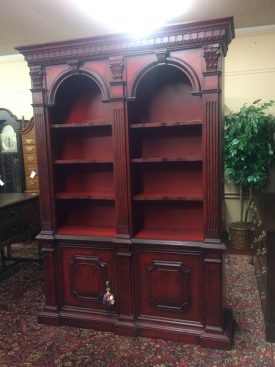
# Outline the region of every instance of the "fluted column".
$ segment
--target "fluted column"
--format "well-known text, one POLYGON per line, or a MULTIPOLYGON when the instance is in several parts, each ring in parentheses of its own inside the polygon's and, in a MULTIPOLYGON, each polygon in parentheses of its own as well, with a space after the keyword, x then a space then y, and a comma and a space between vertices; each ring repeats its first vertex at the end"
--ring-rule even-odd
POLYGON ((115 326, 118 333, 135 336, 136 332, 134 321, 134 301, 133 286, 134 282, 133 273, 133 261, 132 244, 130 238, 131 231, 130 208, 129 177, 129 162, 128 139, 128 128, 127 113, 125 99, 125 83, 123 79, 124 59, 121 55, 109 58, 110 67, 112 74, 112 80, 110 81, 111 91, 112 115, 113 140, 114 148, 114 160, 115 164, 114 169, 116 197, 116 205, 117 221, 116 225, 117 235, 116 243, 117 249, 117 272, 119 289, 118 310, 118 320, 115 326))
POLYGON ((43 67, 39 65, 30 66, 30 74, 32 82, 32 89, 34 117, 36 136, 38 165, 41 179, 40 180, 40 202, 41 232, 48 235, 53 233, 53 228, 51 210, 52 197, 51 192, 51 183, 49 171, 49 160, 47 152, 48 150, 48 140, 49 140, 45 109, 45 90, 43 87, 43 80, 44 72, 43 67))
POLYGON ((39 315, 38 319, 44 323, 43 319, 47 319, 47 323, 55 325, 59 324, 57 311, 58 309, 57 301, 56 276, 56 250, 54 244, 52 214, 52 197, 51 170, 49 166, 49 132, 45 107, 46 103, 46 92, 44 88, 44 68, 40 65, 30 66, 30 73, 32 84, 32 91, 35 129, 36 133, 38 167, 40 174, 40 209, 41 231, 37 237, 42 253, 45 270, 45 304, 44 309, 39 315))
POLYGON ((203 73, 204 79, 203 97, 204 125, 204 139, 203 143, 204 147, 204 193, 205 203, 204 207, 205 229, 205 241, 210 242, 218 242, 221 240, 222 232, 223 212, 222 214, 223 190, 222 144, 222 134, 223 130, 222 111, 221 105, 222 101, 221 90, 221 54, 219 44, 204 45, 205 72, 203 73))
POLYGON ((112 110, 112 127, 113 135, 114 157, 114 171, 116 198, 116 210, 117 216, 116 220, 117 236, 121 238, 128 238, 130 237, 129 194, 129 164, 128 141, 128 128, 126 112, 125 96, 124 89, 125 83, 123 79, 124 58, 121 56, 117 56, 109 58, 110 67, 112 74, 112 80, 110 81, 112 110))

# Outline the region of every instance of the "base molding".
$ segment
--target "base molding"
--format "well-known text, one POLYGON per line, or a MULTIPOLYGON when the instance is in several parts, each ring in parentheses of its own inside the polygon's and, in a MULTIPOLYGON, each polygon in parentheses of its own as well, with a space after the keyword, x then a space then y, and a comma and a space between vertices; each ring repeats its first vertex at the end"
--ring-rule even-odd
POLYGON ((197 325, 179 325, 173 324, 169 326, 161 326, 153 322, 142 322, 144 321, 137 322, 139 336, 164 339, 191 344, 201 345, 201 347, 225 350, 231 350, 233 343, 234 322, 232 310, 228 309, 225 309, 224 314, 224 321, 225 319, 224 327, 218 331, 218 328, 210 330, 205 327, 197 325))
POLYGON ((233 313, 231 309, 225 309, 224 312, 224 327, 222 332, 215 332, 205 331, 200 337, 201 343, 200 341, 201 346, 208 348, 213 348, 217 349, 228 350, 232 349, 233 344, 234 328, 235 322, 233 317, 233 313))
POLYGON ((208 329, 199 324, 179 324, 174 321, 162 325, 158 322, 153 320, 142 320, 130 321, 119 320, 117 315, 101 316, 74 311, 75 312, 56 311, 44 309, 38 316, 38 322, 42 324, 55 326, 62 325, 98 330, 99 331, 108 331, 118 335, 133 337, 145 337, 169 340, 183 343, 201 345, 201 347, 225 350, 231 350, 233 343, 234 322, 232 310, 225 308, 224 315, 225 324, 221 331, 208 329))
POLYGON ((45 306, 43 310, 39 313, 37 318, 39 324, 43 324, 47 325, 58 326, 60 325, 60 320, 58 311, 57 307, 49 306, 45 306))
POLYGON ((138 333, 135 322, 126 322, 120 321, 118 320, 114 325, 114 333, 118 335, 131 337, 135 337, 138 336, 138 333))
POLYGON ((275 323, 273 323, 265 322, 265 326, 266 328, 265 332, 266 336, 266 340, 267 342, 271 342, 274 343, 275 341, 275 323))

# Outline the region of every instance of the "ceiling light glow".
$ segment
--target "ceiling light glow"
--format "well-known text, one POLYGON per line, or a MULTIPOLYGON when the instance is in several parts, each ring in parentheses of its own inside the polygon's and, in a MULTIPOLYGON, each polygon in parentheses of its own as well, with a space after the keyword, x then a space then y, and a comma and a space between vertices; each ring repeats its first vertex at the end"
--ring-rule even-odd
POLYGON ((188 10, 191 4, 192 0, 170 0, 166 2, 158 0, 141 0, 133 2, 129 0, 104 1, 104 0, 93 2, 89 0, 74 0, 77 6, 80 6, 92 19, 108 28, 111 32, 123 32, 130 33, 136 37, 141 37, 151 33, 153 31, 167 23, 171 20, 180 16, 188 10))

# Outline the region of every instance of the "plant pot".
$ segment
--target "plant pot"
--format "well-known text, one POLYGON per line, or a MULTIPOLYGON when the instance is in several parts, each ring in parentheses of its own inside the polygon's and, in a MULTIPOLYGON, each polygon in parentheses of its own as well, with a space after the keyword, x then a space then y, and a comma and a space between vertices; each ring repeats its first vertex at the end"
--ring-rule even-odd
POLYGON ((234 222, 229 225, 229 230, 231 239, 232 247, 239 250, 246 250, 251 248, 252 236, 252 224, 250 223, 246 223, 234 222))

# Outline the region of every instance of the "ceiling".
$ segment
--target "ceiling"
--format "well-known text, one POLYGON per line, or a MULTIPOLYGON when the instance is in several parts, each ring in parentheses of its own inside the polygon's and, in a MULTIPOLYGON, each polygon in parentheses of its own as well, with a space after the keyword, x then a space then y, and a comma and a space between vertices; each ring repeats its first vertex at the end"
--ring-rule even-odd
MULTIPOLYGON (((98 22, 92 21, 88 14, 80 10, 72 0, 0 0, 0 55, 10 55, 18 52, 13 47, 40 43, 101 35, 107 33, 111 33, 109 29, 105 28, 98 22)), ((230 16, 234 16, 235 28, 243 28, 270 25, 275 24, 275 0, 193 0, 193 4, 185 16, 174 18, 170 23, 176 23, 184 21, 198 20, 230 16)), ((168 2, 159 0, 158 3, 167 6, 168 2)), ((138 5, 139 1, 134 1, 133 8, 138 5)), ((113 0, 105 0, 107 9, 108 2, 113 0)))

